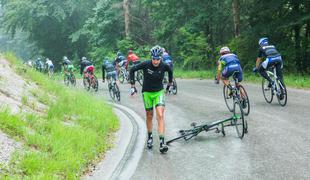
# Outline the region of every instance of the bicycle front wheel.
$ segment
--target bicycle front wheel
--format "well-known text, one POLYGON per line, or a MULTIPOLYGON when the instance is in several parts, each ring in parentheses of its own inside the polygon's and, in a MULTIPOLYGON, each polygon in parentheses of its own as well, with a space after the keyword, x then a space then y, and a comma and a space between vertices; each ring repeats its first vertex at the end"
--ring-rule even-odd
POLYGON ((233 112, 234 108, 234 100, 233 96, 231 92, 231 90, 229 90, 229 89, 225 84, 223 87, 223 94, 225 102, 227 107, 230 112, 233 112))
POLYGON ((143 82, 143 75, 141 71, 138 71, 137 73, 137 77, 136 78, 140 85, 142 86, 143 82))
POLYGON ((85 77, 83 79, 83 84, 85 89, 88 91, 90 90, 90 82, 89 78, 85 77))
POLYGON ((232 123, 235 127, 237 132, 238 137, 241 139, 243 138, 245 132, 244 119, 244 115, 241 105, 240 101, 237 98, 235 102, 234 100, 233 117, 232 123))
POLYGON ((124 82, 124 78, 125 80, 124 76, 125 76, 123 71, 122 70, 119 74, 118 79, 120 82, 121 83, 123 84, 124 82))
POLYGON ((262 88, 264 99, 265 99, 267 103, 271 103, 273 99, 273 94, 274 96, 272 88, 268 87, 269 82, 265 79, 263 77, 262 84, 262 88))
POLYGON ((279 87, 279 93, 277 93, 277 96, 278 102, 281 106, 285 106, 287 102, 287 90, 285 84, 283 83, 279 80, 277 80, 279 87))

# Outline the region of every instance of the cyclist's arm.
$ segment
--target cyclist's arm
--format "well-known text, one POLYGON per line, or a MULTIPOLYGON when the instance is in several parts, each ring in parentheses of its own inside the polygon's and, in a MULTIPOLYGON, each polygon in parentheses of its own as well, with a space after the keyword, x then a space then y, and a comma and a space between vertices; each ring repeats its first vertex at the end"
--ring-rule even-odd
POLYGON ((256 61, 256 68, 259 68, 260 65, 264 56, 264 52, 260 47, 256 61))
POLYGON ((261 65, 262 59, 263 58, 258 57, 257 56, 256 63, 256 68, 259 68, 260 63, 261 65))
POLYGON ((135 81, 134 72, 139 70, 145 68, 145 67, 147 63, 147 61, 146 61, 142 63, 141 63, 136 66, 134 66, 131 68, 129 73, 131 85, 133 86, 135 83, 135 81))
POLYGON ((131 59, 128 55, 127 60, 125 66, 126 69, 128 69, 128 66, 131 60, 131 59))
POLYGON ((218 64, 217 69, 217 80, 219 81, 221 77, 222 66, 222 62, 219 60, 217 64, 218 64))

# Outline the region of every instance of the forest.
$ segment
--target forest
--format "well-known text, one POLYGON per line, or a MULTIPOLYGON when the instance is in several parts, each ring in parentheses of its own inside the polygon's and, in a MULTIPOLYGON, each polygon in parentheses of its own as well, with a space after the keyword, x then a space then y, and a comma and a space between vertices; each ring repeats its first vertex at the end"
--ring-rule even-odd
MULTIPOLYGON (((54 60, 56 64, 60 64, 64 55, 77 62, 83 56, 88 57, 99 65, 106 56, 114 58, 118 49, 126 55, 129 49, 133 49, 142 59, 149 59, 149 51, 152 46, 158 44, 164 47, 172 56, 177 67, 184 70, 207 70, 214 69, 216 61, 219 57, 219 49, 223 46, 229 46, 233 52, 237 54, 245 71, 252 71, 258 52, 258 40, 262 37, 268 37, 271 44, 275 45, 281 54, 284 61, 284 68, 286 72, 295 73, 304 75, 310 73, 310 0, 178 0, 63 0, 0 0, 1 6, 0 18, 1 34, 7 34, 11 39, 22 36, 30 48, 27 59, 35 58, 39 56, 48 57, 54 60)), ((0 38, 1 46, 5 46, 6 41, 0 38)))

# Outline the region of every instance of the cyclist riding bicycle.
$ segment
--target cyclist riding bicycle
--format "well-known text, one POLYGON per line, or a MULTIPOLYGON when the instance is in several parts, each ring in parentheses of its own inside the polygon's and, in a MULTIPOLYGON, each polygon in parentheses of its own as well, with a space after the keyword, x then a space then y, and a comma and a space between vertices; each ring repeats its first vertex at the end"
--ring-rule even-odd
POLYGON ((276 49, 274 45, 269 45, 269 41, 268 38, 264 37, 265 38, 260 38, 258 44, 260 45, 259 50, 258 56, 256 61, 256 65, 253 70, 253 72, 257 72, 258 71, 262 77, 264 77, 269 82, 268 87, 270 88, 274 86, 274 83, 272 79, 268 76, 266 71, 269 67, 274 66, 275 66, 277 75, 282 83, 283 83, 283 77, 282 72, 283 64, 281 55, 276 49), (263 59, 263 58, 265 58, 264 62, 263 59))
POLYGON ((116 57, 113 63, 114 65, 115 63, 116 70, 118 74, 119 72, 119 68, 121 64, 122 66, 125 65, 126 59, 119 50, 116 55, 116 57))
POLYGON ((129 50, 127 58, 127 61, 125 65, 127 71, 128 69, 128 65, 132 66, 135 65, 139 64, 140 62, 139 58, 135 53, 134 54, 132 50, 129 50))
POLYGON ((151 56, 152 60, 145 61, 137 65, 132 67, 130 71, 131 89, 131 93, 133 94, 137 92, 135 85, 135 79, 134 75, 135 71, 143 70, 143 74, 144 78, 142 89, 143 99, 146 112, 146 124, 148 132, 147 146, 150 150, 153 145, 152 124, 153 114, 153 110, 155 106, 158 124, 158 131, 160 143, 160 147, 159 149, 162 154, 168 151, 168 147, 165 143, 164 138, 165 131, 164 116, 165 98, 165 94, 163 88, 163 83, 164 73, 168 70, 169 80, 169 85, 172 85, 173 74, 170 67, 166 64, 162 62, 162 55, 163 51, 161 47, 157 45, 151 49, 151 56))
POLYGON ((173 71, 173 61, 171 57, 165 49, 164 47, 163 49, 163 62, 164 62, 169 65, 172 71, 173 71))
POLYGON ((62 64, 64 68, 64 74, 71 73, 73 72, 74 68, 74 66, 69 59, 65 56, 63 58, 63 63, 62 64))
MULTIPOLYGON (((240 62, 236 54, 231 53, 229 47, 222 47, 220 50, 220 54, 221 56, 218 61, 217 74, 217 79, 216 83, 218 84, 220 79, 222 79, 223 83, 230 89, 230 93, 229 94, 231 95, 232 86, 230 84, 229 77, 234 76, 238 81, 237 85, 239 88, 240 83, 243 79, 243 72, 241 67, 240 62)), ((246 106, 246 101, 242 101, 242 105, 244 109, 246 106)), ((242 98, 245 92, 240 91, 242 98)))
POLYGON ((52 61, 48 58, 46 58, 46 60, 45 64, 46 64, 49 75, 52 75, 49 73, 53 73, 54 69, 54 66, 52 61))
POLYGON ((103 59, 102 68, 102 79, 104 80, 102 80, 104 83, 106 78, 107 80, 111 78, 112 78, 117 82, 118 79, 115 67, 113 64, 113 63, 110 62, 108 57, 105 57, 104 61, 103 59), (106 77, 105 75, 105 70, 107 73, 106 77))
POLYGON ((39 56, 35 62, 36 70, 42 71, 44 67, 42 66, 44 66, 42 62, 40 57, 39 56))
POLYGON ((80 72, 81 76, 83 73, 84 78, 85 76, 86 78, 88 73, 93 74, 94 74, 94 67, 92 62, 86 59, 86 57, 82 57, 80 65, 80 72))

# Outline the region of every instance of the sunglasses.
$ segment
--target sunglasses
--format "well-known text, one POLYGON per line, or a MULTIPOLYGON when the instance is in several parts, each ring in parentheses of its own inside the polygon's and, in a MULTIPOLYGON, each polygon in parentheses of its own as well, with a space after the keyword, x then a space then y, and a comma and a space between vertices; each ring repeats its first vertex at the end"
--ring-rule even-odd
POLYGON ((152 57, 152 60, 159 61, 161 60, 161 57, 152 57))

